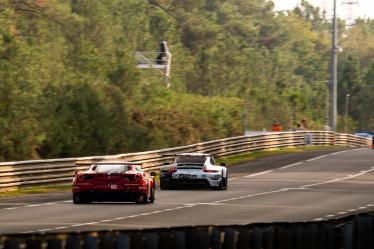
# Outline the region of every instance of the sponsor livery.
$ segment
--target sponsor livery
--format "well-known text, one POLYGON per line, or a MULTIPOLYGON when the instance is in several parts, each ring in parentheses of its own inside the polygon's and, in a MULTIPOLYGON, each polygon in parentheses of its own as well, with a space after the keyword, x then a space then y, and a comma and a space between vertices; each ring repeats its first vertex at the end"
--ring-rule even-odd
MULTIPOLYGON (((185 153, 173 155, 175 158, 171 164, 164 163, 166 164, 160 169, 160 188, 163 189, 187 187, 189 188, 193 187, 200 188, 209 188, 223 190, 227 189, 228 177, 228 171, 224 164, 218 166, 213 156, 208 154, 198 153, 185 153)), ((164 156, 170 156, 169 154, 164 156)))
POLYGON ((92 163, 87 171, 81 172, 76 172, 73 181, 72 189, 73 195, 73 201, 75 204, 90 203, 94 201, 127 201, 139 203, 153 203, 155 199, 155 183, 152 172, 152 176, 141 169, 141 165, 129 162, 101 162, 99 163, 92 163))

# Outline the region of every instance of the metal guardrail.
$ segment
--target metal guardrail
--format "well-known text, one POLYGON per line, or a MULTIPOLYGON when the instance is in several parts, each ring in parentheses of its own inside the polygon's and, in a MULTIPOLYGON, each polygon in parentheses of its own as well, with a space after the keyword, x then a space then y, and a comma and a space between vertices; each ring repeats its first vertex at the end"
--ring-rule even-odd
POLYGON ((365 249, 374 248, 374 212, 370 212, 332 220, 313 222, 279 223, 239 225, 233 226, 202 226, 156 229, 87 232, 77 233, 78 232, 51 234, 53 233, 22 235, 6 235, 0 236, 0 249, 39 249, 43 248, 52 249, 166 249, 265 249, 330 249, 334 248, 345 249, 365 249))
POLYGON ((268 133, 253 135, 228 138, 179 147, 159 150, 144 152, 102 156, 72 158, 58 159, 9 162, 0 163, 0 192, 12 190, 22 187, 26 187, 59 184, 71 182, 74 172, 78 170, 85 170, 84 166, 80 168, 75 166, 76 162, 95 162, 109 160, 121 160, 139 162, 143 163, 143 168, 147 170, 157 170, 163 163, 166 158, 161 155, 166 154, 192 152, 201 152, 214 154, 218 156, 227 156, 236 155, 253 151, 262 150, 273 149, 285 147, 295 147, 309 145, 337 145, 353 147, 359 147, 370 146, 371 141, 365 138, 360 137, 348 134, 339 134, 331 132, 322 131, 268 133))

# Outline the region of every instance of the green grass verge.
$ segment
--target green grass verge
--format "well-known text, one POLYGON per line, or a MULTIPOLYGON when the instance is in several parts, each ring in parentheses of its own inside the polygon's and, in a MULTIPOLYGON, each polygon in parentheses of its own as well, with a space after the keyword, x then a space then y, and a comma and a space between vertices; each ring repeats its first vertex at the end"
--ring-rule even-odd
POLYGON ((29 194, 36 194, 47 193, 63 191, 71 190, 71 184, 64 184, 62 185, 54 185, 35 187, 30 187, 18 188, 20 189, 4 192, 0 192, 0 198, 9 197, 19 196, 29 194))
POLYGON ((341 146, 304 146, 306 147, 284 148, 280 148, 268 150, 256 151, 248 153, 232 156, 226 157, 222 157, 218 159, 217 160, 218 163, 224 162, 227 166, 231 166, 246 162, 247 161, 254 160, 254 159, 266 156, 281 154, 294 153, 313 150, 330 149, 334 149, 345 148, 341 146))

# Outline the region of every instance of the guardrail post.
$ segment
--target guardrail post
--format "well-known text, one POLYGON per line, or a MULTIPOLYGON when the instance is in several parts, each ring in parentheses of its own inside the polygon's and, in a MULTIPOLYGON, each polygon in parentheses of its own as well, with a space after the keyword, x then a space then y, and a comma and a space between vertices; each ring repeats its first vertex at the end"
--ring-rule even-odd
POLYGON ((273 225, 271 225, 264 228, 263 233, 263 248, 266 249, 274 249, 275 247, 274 243, 275 239, 275 230, 273 225))
POLYGON ((358 215, 354 221, 355 225, 355 229, 354 234, 355 235, 354 240, 355 243, 354 248, 361 249, 373 248, 372 242, 373 232, 372 226, 371 221, 372 223, 371 217, 367 215, 358 215))
MULTIPOLYGON (((163 232, 159 235, 160 237, 159 243, 159 247, 163 249, 174 249, 174 240, 175 242, 174 233, 173 235, 172 231, 166 231, 168 232, 163 232)), ((133 249, 132 247, 131 249, 133 249)))
POLYGON ((210 245, 212 249, 221 249, 222 247, 222 238, 221 231, 215 228, 212 228, 212 231, 210 237, 210 245))
POLYGON ((83 248, 86 249, 99 249, 99 243, 97 238, 96 237, 86 236, 85 236, 84 240, 84 244, 83 248))
POLYGON ((186 248, 203 249, 209 249, 209 234, 207 230, 203 229, 194 229, 186 232, 186 248))
POLYGON ((329 222, 325 224, 324 223, 324 227, 326 236, 326 244, 325 248, 328 249, 333 248, 335 244, 335 227, 333 223, 334 222, 329 222))
POLYGON ((236 239, 237 231, 235 229, 231 228, 229 228, 225 229, 224 245, 223 246, 224 249, 236 249, 236 239))
POLYGON ((102 249, 115 249, 115 240, 113 236, 108 235, 104 236, 104 237, 100 239, 99 248, 102 249))
POLYGON ((282 225, 278 225, 276 229, 275 228, 276 232, 275 240, 276 248, 281 248, 294 249, 293 242, 292 225, 290 224, 280 224, 282 225))
MULTIPOLYGON (((133 234, 135 235, 131 235, 130 246, 131 249, 146 249, 145 244, 146 239, 145 238, 143 235, 139 234, 133 234)), ((166 246, 165 248, 167 248, 166 246)))
POLYGON ((302 233, 303 238, 302 236, 303 249, 313 249, 317 248, 316 242, 317 238, 317 225, 315 224, 308 224, 304 226, 302 233))
POLYGON ((130 239, 129 235, 125 234, 120 234, 117 239, 117 249, 130 249, 130 239))
POLYGON ((26 242, 26 248, 29 249, 41 249, 42 247, 42 241, 39 239, 27 239, 26 242))
POLYGON ((63 249, 62 242, 62 240, 58 239, 51 239, 47 241, 47 249, 63 249))
POLYGON ((80 249, 81 247, 81 242, 79 236, 75 235, 72 235, 71 237, 70 235, 66 241, 66 249, 80 249))
MULTIPOLYGON (((175 242, 175 248, 178 249, 187 249, 186 244, 186 239, 185 232, 181 231, 179 231, 174 234, 175 242)), ((160 249, 162 249, 161 247, 160 249)))
POLYGON ((21 247, 21 241, 18 239, 8 239, 10 240, 6 240, 4 244, 4 249, 20 249, 21 247))
POLYGON ((261 229, 257 227, 253 227, 251 230, 250 247, 252 249, 262 249, 263 247, 263 234, 262 229, 261 229))
POLYGON ((146 249, 158 249, 159 247, 159 236, 157 234, 153 233, 147 233, 146 235, 145 233, 146 241, 146 249))
POLYGON ((250 248, 250 233, 248 228, 242 228, 240 229, 239 230, 239 236, 237 245, 237 249, 246 249, 250 248))
POLYGON ((303 231, 303 227, 307 225, 305 224, 295 224, 294 227, 294 247, 297 248, 305 248, 303 239, 304 239, 303 235, 304 235, 303 231))
POLYGON ((340 229, 341 237, 341 248, 348 249, 354 249, 353 243, 354 244, 353 240, 354 236, 354 226, 352 222, 350 220, 349 222, 345 222, 337 227, 340 229))

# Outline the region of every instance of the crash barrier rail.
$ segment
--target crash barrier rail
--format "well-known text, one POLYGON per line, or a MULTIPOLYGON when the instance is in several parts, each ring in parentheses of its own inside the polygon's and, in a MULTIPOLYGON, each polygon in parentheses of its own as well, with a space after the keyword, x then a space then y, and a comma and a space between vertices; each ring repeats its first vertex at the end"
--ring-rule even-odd
POLYGON ((76 232, 52 234, 4 235, 0 237, 0 249, 40 249, 44 248, 51 249, 193 249, 318 249, 365 249, 374 248, 374 211, 338 219, 315 222, 275 223, 261 223, 245 225, 225 226, 202 226, 153 229, 88 232, 76 232))
POLYGON ((370 146, 370 140, 349 134, 339 134, 331 132, 321 131, 310 131, 306 132, 290 132, 266 133, 228 138, 179 147, 159 150, 135 153, 131 153, 109 156, 101 156, 57 159, 24 161, 0 163, 0 192, 12 190, 22 187, 26 187, 61 184, 71 182, 75 171, 80 170, 85 170, 87 166, 76 167, 76 163, 82 163, 103 161, 110 160, 120 160, 143 163, 142 167, 146 170, 157 170, 163 164, 165 160, 171 160, 173 157, 162 157, 167 154, 194 152, 201 152, 213 154, 220 156, 231 156, 254 151, 280 148, 285 147, 294 147, 310 145, 337 145, 353 147, 357 147, 370 146))

